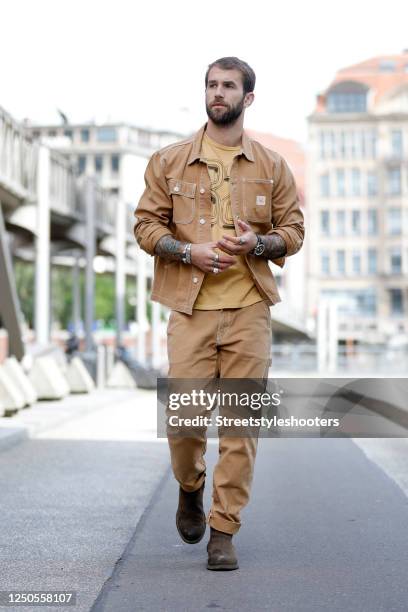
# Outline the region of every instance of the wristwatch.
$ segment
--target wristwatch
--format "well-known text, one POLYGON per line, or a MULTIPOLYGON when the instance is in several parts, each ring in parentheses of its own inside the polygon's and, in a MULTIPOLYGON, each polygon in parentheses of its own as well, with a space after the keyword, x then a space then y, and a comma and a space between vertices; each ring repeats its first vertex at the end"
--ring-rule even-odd
POLYGON ((262 240, 260 236, 261 235, 256 234, 257 238, 257 242, 254 248, 250 252, 251 255, 260 256, 264 253, 265 249, 265 245, 262 240))

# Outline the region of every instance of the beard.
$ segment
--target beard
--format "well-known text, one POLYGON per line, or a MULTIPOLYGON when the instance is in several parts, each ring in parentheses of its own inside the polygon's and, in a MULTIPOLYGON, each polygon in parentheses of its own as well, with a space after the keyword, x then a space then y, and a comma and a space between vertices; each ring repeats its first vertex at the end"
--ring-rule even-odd
POLYGON ((243 110, 244 106, 244 102, 245 94, 241 100, 234 106, 226 107, 222 111, 221 109, 215 110, 206 103, 206 111, 208 116, 212 121, 215 125, 225 126, 233 124, 240 116, 243 110))

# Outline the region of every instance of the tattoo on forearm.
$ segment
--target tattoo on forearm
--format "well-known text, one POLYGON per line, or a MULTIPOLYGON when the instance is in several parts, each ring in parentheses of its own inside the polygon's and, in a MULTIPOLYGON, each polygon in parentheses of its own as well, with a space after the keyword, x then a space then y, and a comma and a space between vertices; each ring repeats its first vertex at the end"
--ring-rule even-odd
POLYGON ((155 254, 167 260, 180 261, 183 253, 184 248, 187 243, 177 240, 170 235, 166 235, 159 239, 155 246, 155 254))
POLYGON ((262 235, 261 238, 262 242, 265 244, 265 248, 263 256, 268 259, 276 259, 281 257, 285 255, 287 251, 287 247, 285 242, 283 238, 277 233, 273 233, 269 235, 262 235))

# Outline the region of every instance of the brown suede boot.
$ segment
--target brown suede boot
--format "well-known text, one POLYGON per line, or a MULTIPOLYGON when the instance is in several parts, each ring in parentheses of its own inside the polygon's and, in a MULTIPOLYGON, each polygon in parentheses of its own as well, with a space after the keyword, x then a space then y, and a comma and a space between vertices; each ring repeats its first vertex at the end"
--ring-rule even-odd
POLYGON ((208 558, 207 569, 212 570, 234 570, 239 568, 237 559, 234 547, 232 543, 232 535, 216 530, 211 527, 210 530, 211 533, 209 542, 207 546, 208 558))
POLYGON ((186 492, 180 486, 179 493, 179 503, 176 515, 176 523, 177 529, 183 541, 190 544, 194 544, 200 542, 205 533, 206 527, 206 519, 203 507, 203 495, 205 482, 202 487, 196 491, 192 492, 186 492))

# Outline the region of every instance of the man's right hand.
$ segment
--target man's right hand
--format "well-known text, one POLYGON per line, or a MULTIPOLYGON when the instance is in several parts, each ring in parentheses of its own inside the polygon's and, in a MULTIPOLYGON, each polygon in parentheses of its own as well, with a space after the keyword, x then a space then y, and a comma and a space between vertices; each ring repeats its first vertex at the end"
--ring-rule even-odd
POLYGON ((219 273, 227 269, 236 262, 236 257, 230 256, 215 249, 217 242, 211 242, 207 243, 191 244, 191 258, 192 264, 205 272, 213 273, 214 265, 214 257, 218 252, 219 258, 216 266, 219 273))

